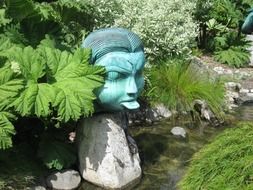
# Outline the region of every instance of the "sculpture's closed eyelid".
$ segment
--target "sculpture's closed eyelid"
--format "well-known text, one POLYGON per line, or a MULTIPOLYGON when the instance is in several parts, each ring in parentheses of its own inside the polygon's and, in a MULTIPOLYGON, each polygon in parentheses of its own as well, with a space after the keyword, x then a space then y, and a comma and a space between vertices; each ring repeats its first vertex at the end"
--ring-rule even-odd
POLYGON ((121 67, 115 66, 107 66, 106 69, 107 72, 113 71, 114 72, 119 72, 123 74, 128 74, 132 73, 132 71, 121 67))
POLYGON ((106 79, 108 80, 115 81, 113 80, 123 79, 127 77, 127 75, 123 73, 115 71, 108 71, 106 74, 106 79))

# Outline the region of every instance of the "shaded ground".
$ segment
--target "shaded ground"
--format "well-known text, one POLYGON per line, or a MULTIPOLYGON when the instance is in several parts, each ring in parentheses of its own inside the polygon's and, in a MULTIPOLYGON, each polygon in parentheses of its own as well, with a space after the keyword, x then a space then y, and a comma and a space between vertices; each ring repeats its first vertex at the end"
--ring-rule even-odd
POLYGON ((7 190, 20 190, 31 189, 32 186, 39 181, 39 177, 37 176, 43 176, 48 170, 44 167, 42 163, 38 162, 38 160, 34 151, 30 145, 26 144, 19 144, 13 148, 6 150, 1 150, 0 153, 0 189, 7 190))

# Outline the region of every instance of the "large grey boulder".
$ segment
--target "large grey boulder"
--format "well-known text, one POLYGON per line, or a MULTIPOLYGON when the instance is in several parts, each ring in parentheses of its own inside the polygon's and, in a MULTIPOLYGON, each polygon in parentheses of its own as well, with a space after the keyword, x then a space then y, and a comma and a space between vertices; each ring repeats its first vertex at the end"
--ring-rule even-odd
POLYGON ((116 114, 99 114, 81 121, 77 131, 78 152, 80 173, 84 179, 99 186, 112 189, 120 189, 131 186, 139 182, 141 175, 140 161, 138 151, 131 151, 124 129, 126 126, 126 122, 122 115, 114 113, 116 114))
POLYGON ((80 185, 81 179, 81 178, 78 172, 74 170, 64 170, 66 171, 62 171, 56 172, 48 176, 46 180, 46 183, 49 188, 57 190, 71 190, 75 189, 80 185))

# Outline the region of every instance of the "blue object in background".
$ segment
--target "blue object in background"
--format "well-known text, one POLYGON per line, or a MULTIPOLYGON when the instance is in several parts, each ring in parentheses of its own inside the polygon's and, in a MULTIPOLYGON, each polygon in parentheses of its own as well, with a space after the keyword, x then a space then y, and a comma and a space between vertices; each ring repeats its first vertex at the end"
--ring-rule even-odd
POLYGON ((247 34, 251 34, 253 31, 253 8, 251 9, 250 9, 249 13, 246 18, 241 28, 242 33, 247 34))

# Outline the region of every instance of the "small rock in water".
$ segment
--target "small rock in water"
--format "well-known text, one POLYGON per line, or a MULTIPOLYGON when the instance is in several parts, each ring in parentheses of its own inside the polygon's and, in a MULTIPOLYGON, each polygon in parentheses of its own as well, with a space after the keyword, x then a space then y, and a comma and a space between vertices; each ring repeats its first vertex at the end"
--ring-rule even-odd
POLYGON ((47 189, 43 186, 35 186, 30 189, 32 190, 45 190, 47 189))
POLYGON ((239 93, 243 94, 247 94, 249 91, 249 89, 240 89, 239 93))
POLYGON ((155 108, 156 116, 154 117, 156 117, 160 116, 164 118, 168 118, 171 117, 172 113, 169 111, 171 110, 169 110, 162 104, 158 104, 155 108))
POLYGON ((184 138, 186 138, 186 132, 184 128, 180 127, 176 126, 178 127, 174 127, 171 129, 171 133, 176 136, 180 136, 184 138))
POLYGON ((213 69, 216 73, 220 74, 224 74, 224 69, 221 67, 214 67, 213 69))
POLYGON ((78 172, 74 170, 64 170, 66 171, 62 171, 54 173, 47 177, 46 184, 47 182, 47 186, 53 189, 60 190, 70 190, 75 189, 80 185, 81 179, 81 178, 78 172))

